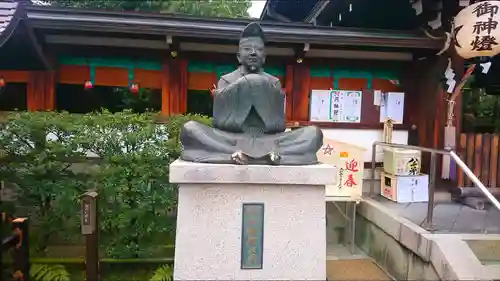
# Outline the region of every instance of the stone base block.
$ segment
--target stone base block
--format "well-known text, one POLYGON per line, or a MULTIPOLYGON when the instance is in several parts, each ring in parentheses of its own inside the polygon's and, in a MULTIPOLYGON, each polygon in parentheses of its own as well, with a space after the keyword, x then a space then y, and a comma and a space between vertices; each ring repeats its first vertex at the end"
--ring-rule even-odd
POLYGON ((200 164, 177 161, 171 165, 170 176, 171 181, 179 184, 179 194, 174 272, 174 280, 326 280, 325 184, 335 184, 335 168, 328 165, 300 166, 249 166, 200 164), (262 245, 262 269, 242 269, 243 227, 242 211, 244 203, 259 203, 264 205, 262 245))

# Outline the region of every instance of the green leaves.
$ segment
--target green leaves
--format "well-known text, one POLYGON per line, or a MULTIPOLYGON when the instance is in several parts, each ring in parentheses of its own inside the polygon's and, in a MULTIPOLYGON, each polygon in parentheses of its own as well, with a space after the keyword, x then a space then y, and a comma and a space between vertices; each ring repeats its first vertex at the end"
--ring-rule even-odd
POLYGON ((33 264, 30 268, 30 277, 35 281, 70 281, 69 273, 63 265, 53 265, 37 264, 33 264))
POLYGON ((210 119, 197 115, 167 117, 164 124, 155 124, 151 113, 137 114, 127 111, 113 113, 103 111, 98 113, 79 115, 51 112, 26 112, 10 114, 5 122, 0 124, 0 149, 4 149, 14 161, 0 165, 0 177, 15 184, 18 195, 18 206, 28 207, 30 217, 36 222, 36 245, 42 252, 50 242, 63 240, 78 241, 80 237, 79 198, 88 189, 96 190, 99 194, 98 210, 101 248, 104 256, 118 258, 152 257, 158 249, 158 243, 164 243, 175 234, 175 214, 177 195, 175 186, 168 182, 168 165, 180 155, 178 136, 182 124, 190 119, 210 125, 210 119), (101 160, 83 163, 75 160, 91 156, 101 160))
POLYGON ((63 7, 70 7, 113 10, 134 11, 159 12, 166 13, 180 13, 189 15, 209 17, 249 18, 247 10, 252 6, 250 0, 168 0, 132 1, 90 0, 51 0, 52 4, 63 7))
POLYGON ((169 281, 173 280, 173 268, 168 265, 162 265, 155 271, 153 275, 150 279, 150 281, 169 281))

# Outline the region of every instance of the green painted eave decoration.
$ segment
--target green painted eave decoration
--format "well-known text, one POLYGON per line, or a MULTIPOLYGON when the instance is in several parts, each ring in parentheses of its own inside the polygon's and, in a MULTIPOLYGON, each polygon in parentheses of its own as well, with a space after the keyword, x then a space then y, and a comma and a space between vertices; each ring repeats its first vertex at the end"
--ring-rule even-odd
POLYGON ((284 68, 274 67, 265 67, 264 71, 271 75, 275 76, 284 77, 285 75, 285 70, 284 68))
POLYGON ((117 59, 101 58, 91 58, 69 57, 59 57, 58 60, 60 64, 67 65, 91 66, 94 67, 110 67, 132 69, 141 69, 150 70, 161 71, 161 62, 158 61, 148 60, 117 59))
POLYGON ((216 65, 215 68, 215 72, 218 80, 220 77, 224 75, 232 72, 237 69, 237 66, 235 65, 216 65))
POLYGON ((147 70, 150 70, 161 71, 162 67, 162 66, 161 62, 155 61, 140 60, 135 62, 135 68, 147 70))
POLYGON ((210 63, 199 62, 193 61, 188 61, 187 70, 190 73, 200 73, 198 72, 207 73, 211 73, 215 72, 215 65, 210 63))
POLYGON ((310 71, 310 76, 313 77, 332 77, 332 70, 329 68, 311 68, 310 71))
POLYGON ((373 78, 379 79, 394 80, 399 80, 398 74, 394 71, 380 70, 374 72, 373 78))
MULTIPOLYGON (((237 69, 238 65, 220 65, 211 63, 192 61, 188 61, 187 71, 191 73, 201 72, 210 73, 216 73, 217 79, 219 79, 223 75, 231 72, 237 69)), ((265 67, 264 71, 274 76, 285 76, 285 70, 283 66, 283 68, 277 67, 265 67)))
POLYGON ((397 81, 399 80, 398 75, 396 71, 375 69, 367 69, 359 70, 361 69, 336 68, 332 69, 326 68, 310 68, 310 77, 333 77, 333 89, 338 89, 338 81, 340 78, 367 79, 367 89, 372 89, 372 79, 383 79, 397 81))
POLYGON ((187 70, 189 73, 201 73, 199 72, 208 73, 215 73, 217 77, 219 80, 221 76, 231 72, 235 70, 238 67, 235 65, 221 65, 210 63, 193 61, 189 61, 188 63, 187 70))

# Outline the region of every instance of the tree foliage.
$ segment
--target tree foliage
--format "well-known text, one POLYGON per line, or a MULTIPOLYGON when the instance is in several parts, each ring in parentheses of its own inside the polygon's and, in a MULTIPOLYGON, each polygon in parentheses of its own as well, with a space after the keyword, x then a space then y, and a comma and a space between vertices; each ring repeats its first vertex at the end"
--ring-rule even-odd
POLYGON ((56 239, 80 240, 80 196, 87 190, 96 190, 99 195, 98 210, 102 256, 118 258, 132 258, 152 256, 161 249, 158 244, 165 241, 165 237, 174 237, 175 227, 176 189, 168 181, 168 169, 171 162, 178 158, 180 151, 178 136, 181 125, 191 119, 208 124, 209 119, 196 115, 169 117, 163 125, 154 124, 151 113, 135 114, 130 111, 114 113, 104 112, 82 115, 52 112, 21 112, 11 114, 4 123, 0 123, 0 148, 6 151, 11 161, 0 165, 0 178, 13 184, 17 194, 17 205, 22 207, 15 215, 29 215, 36 235, 35 245, 42 251, 56 239), (89 163, 74 160, 95 156, 100 161, 89 163), (22 213, 24 208, 28 213, 22 213))
POLYGON ((101 9, 127 11, 141 11, 150 12, 173 13, 180 13, 189 15, 209 17, 249 18, 247 11, 251 5, 250 0, 153 0, 149 1, 145 0, 130 0, 126 1, 104 0, 50 0, 51 4, 62 7, 70 7, 96 9, 101 9))
POLYGON ((19 205, 30 207, 23 211, 18 209, 18 215, 28 216, 38 223, 37 228, 41 229, 37 236, 35 245, 37 249, 43 251, 51 236, 58 232, 60 226, 67 222, 75 225, 77 218, 71 215, 75 212, 74 201, 85 190, 85 181, 76 179, 76 173, 70 168, 71 164, 58 159, 83 156, 82 152, 77 150, 75 138, 78 132, 77 119, 66 113, 41 113, 17 113, 8 117, 8 121, 0 125, 0 146, 10 157, 23 158, 23 162, 14 162, 0 165, 0 178, 9 183, 14 183, 15 192, 20 200, 19 205))
POLYGON ((489 95, 484 89, 476 88, 465 88, 462 93, 462 102, 463 124, 462 130, 465 132, 482 133, 500 133, 500 97, 496 95, 489 95))

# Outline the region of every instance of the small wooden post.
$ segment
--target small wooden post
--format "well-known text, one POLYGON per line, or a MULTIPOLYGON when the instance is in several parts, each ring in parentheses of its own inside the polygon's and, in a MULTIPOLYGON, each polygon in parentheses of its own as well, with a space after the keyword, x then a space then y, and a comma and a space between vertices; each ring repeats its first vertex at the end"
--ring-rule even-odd
POLYGON ((389 117, 384 121, 383 134, 383 142, 388 143, 392 143, 393 127, 394 120, 393 120, 389 117))
POLYGON ((89 191, 82 196, 81 205, 81 225, 82 233, 85 237, 86 250, 85 253, 86 280, 91 281, 99 281, 99 266, 98 243, 98 232, 97 209, 97 200, 98 194, 93 191, 89 191))
POLYGON ((13 261, 13 279, 16 280, 29 281, 30 278, 29 273, 30 269, 29 256, 29 238, 28 218, 17 218, 12 221, 12 226, 13 230, 18 236, 17 240, 17 244, 13 248, 11 253, 13 261))

